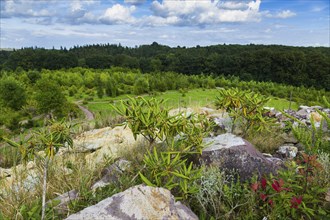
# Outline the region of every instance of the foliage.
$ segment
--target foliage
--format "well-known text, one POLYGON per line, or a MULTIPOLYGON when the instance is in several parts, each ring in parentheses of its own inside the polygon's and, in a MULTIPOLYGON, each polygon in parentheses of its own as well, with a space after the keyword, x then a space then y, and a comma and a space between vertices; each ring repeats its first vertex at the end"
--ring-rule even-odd
POLYGON ((63 109, 67 101, 59 86, 54 82, 45 79, 43 80, 39 80, 36 84, 37 91, 36 92, 35 98, 37 102, 40 113, 44 113, 48 114, 53 113, 57 115, 62 115, 63 117, 63 109))
POLYGON ((198 214, 201 219, 255 219, 257 214, 253 212, 254 204, 253 195, 247 186, 238 182, 233 182, 231 176, 225 174, 225 172, 221 171, 216 167, 207 167, 203 166, 200 178, 196 179, 194 183, 194 186, 198 187, 198 192, 193 195, 193 211, 198 214))
POLYGON ((161 105, 165 100, 158 100, 153 98, 149 100, 144 99, 143 97, 139 97, 136 99, 129 97, 127 101, 121 101, 121 106, 119 107, 112 105, 112 108, 116 110, 120 115, 124 116, 126 120, 125 125, 129 127, 132 130, 134 138, 137 139, 137 135, 140 134, 142 135, 149 141, 150 145, 154 144, 157 138, 162 141, 169 132, 169 122, 168 109, 162 107, 161 105))
POLYGON ((196 193, 198 191, 198 187, 192 185, 195 179, 199 178, 200 174, 200 170, 195 168, 194 170, 192 161, 187 166, 187 159, 183 160, 180 153, 162 152, 154 148, 153 152, 148 151, 144 158, 144 162, 146 171, 144 171, 144 176, 141 171, 139 174, 143 182, 150 186, 164 187, 170 190, 176 197, 176 199, 187 200, 189 195, 196 193))
POLYGON ((25 89, 20 82, 15 79, 11 77, 7 77, 9 78, 1 79, 0 84, 0 103, 6 107, 12 108, 14 110, 20 110, 23 105, 25 104, 26 100, 26 93, 25 89))
POLYGON ((196 188, 192 186, 193 181, 199 176, 200 168, 193 169, 193 165, 194 155, 201 154, 203 146, 202 139, 210 130, 211 125, 205 117, 193 115, 187 116, 180 113, 173 116, 169 116, 169 110, 161 106, 164 101, 152 98, 148 100, 141 97, 135 99, 131 98, 126 102, 122 101, 121 108, 112 106, 118 113, 126 117, 126 123, 131 129, 136 140, 138 134, 142 134, 148 141, 150 147, 153 147, 153 151, 148 151, 143 160, 144 164, 143 171, 139 172, 140 177, 147 185, 154 186, 164 187, 172 191, 176 195, 178 199, 187 199, 189 195, 197 192, 196 188), (165 146, 156 148, 156 138, 164 142, 165 146))
POLYGON ((322 168, 316 160, 316 156, 312 155, 302 154, 302 160, 298 160, 296 164, 294 161, 287 163, 287 168, 279 172, 277 177, 270 176, 269 179, 263 177, 260 182, 255 182, 251 185, 251 189, 255 192, 257 202, 259 205, 257 206, 258 210, 262 216, 266 216, 272 219, 281 219, 289 217, 296 219, 308 218, 309 219, 319 218, 327 215, 326 211, 323 207, 323 200, 322 198, 327 189, 326 186, 318 184, 315 174, 322 168), (299 173, 295 173, 298 168, 299 173))
MULTIPOLYGON (((329 74, 329 57, 328 48, 324 47, 293 47, 274 45, 216 45, 204 47, 191 47, 193 48, 179 47, 172 48, 155 42, 150 45, 142 45, 138 47, 130 48, 119 45, 109 44, 103 44, 79 46, 75 46, 69 49, 63 48, 60 50, 48 50, 41 48, 26 48, 9 52, 7 51, 0 51, 0 55, 2 58, 0 68, 4 70, 7 69, 15 70, 18 66, 22 70, 39 70, 43 69, 58 70, 65 68, 77 67, 81 68, 86 66, 90 68, 101 69, 108 68, 112 66, 123 67, 136 68, 140 69, 143 73, 165 71, 174 71, 189 75, 194 74, 233 75, 247 81, 253 80, 258 81, 270 81, 298 86, 312 87, 329 90, 330 81, 329 74)), ((214 88, 215 82, 210 78, 202 82, 203 87, 214 88)), ((269 87, 269 93, 278 92, 269 87)))
POLYGON ((48 165, 58 151, 61 146, 72 147, 73 143, 72 139, 70 135, 70 127, 72 126, 66 124, 65 121, 58 122, 51 120, 49 126, 34 134, 35 136, 32 141, 28 141, 22 140, 18 143, 5 138, 3 139, 9 144, 14 147, 18 148, 21 155, 22 160, 25 165, 27 161, 35 157, 41 157, 37 154, 37 150, 45 151, 45 158, 43 158, 44 168, 43 190, 42 201, 42 214, 41 219, 45 219, 46 206, 45 199, 46 201, 47 179, 48 165))
POLYGON ((225 109, 233 119, 233 123, 232 132, 234 131, 234 126, 239 122, 243 130, 243 136, 245 136, 251 128, 252 129, 258 131, 262 131, 266 129, 274 120, 263 116, 266 111, 263 108, 265 104, 269 99, 257 93, 250 91, 244 91, 237 88, 234 88, 226 90, 219 90, 219 96, 216 97, 216 102, 215 104, 218 109, 225 109))
POLYGON ((308 153, 312 153, 316 154, 319 151, 330 152, 330 141, 326 139, 330 134, 330 130, 329 129, 325 130, 324 127, 328 124, 329 126, 330 119, 328 115, 318 110, 317 111, 321 116, 322 117, 320 122, 315 122, 313 117, 310 117, 311 124, 309 127, 307 124, 303 123, 299 120, 285 113, 284 114, 296 122, 290 125, 292 131, 296 139, 304 146, 304 150, 308 153))

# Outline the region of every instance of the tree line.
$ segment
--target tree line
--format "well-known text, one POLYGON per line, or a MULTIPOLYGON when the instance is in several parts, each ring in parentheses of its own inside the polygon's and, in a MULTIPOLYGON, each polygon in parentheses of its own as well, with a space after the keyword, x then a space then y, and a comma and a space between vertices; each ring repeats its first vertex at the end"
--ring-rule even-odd
POLYGON ((78 67, 98 69, 107 69, 113 67, 120 67, 138 69, 143 73, 174 72, 190 75, 206 74, 221 75, 227 76, 231 75, 236 76, 243 80, 268 81, 296 86, 314 87, 320 89, 330 90, 330 51, 328 47, 298 47, 274 45, 216 45, 203 47, 199 46, 189 48, 183 47, 171 47, 159 44, 155 42, 150 45, 144 45, 133 47, 125 47, 121 45, 107 44, 102 44, 79 46, 75 46, 69 49, 63 48, 59 50, 54 49, 34 48, 24 48, 12 51, 0 51, 0 69, 3 70, 40 70, 44 69, 55 70, 78 67))

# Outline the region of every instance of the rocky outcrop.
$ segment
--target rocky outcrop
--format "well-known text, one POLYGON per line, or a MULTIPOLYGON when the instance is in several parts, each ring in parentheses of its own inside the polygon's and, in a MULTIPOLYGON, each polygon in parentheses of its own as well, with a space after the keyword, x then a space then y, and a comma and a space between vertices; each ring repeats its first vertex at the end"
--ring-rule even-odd
POLYGON ((234 135, 230 133, 226 133, 215 137, 205 138, 203 142, 210 145, 202 151, 201 162, 207 165, 217 166, 220 169, 229 172, 235 171, 240 176, 240 180, 243 181, 249 180, 255 173, 260 177, 265 174, 276 173, 277 169, 279 168, 278 163, 276 163, 272 160, 263 156, 263 154, 256 150, 252 144, 245 140, 240 137, 234 135))
POLYGON ((169 190, 162 188, 149 187, 149 186, 138 185, 130 188, 123 192, 114 195, 96 204, 68 217, 67 220, 97 219, 101 220, 132 219, 198 219, 198 217, 187 207, 179 202, 175 202, 175 198, 171 194, 169 190))

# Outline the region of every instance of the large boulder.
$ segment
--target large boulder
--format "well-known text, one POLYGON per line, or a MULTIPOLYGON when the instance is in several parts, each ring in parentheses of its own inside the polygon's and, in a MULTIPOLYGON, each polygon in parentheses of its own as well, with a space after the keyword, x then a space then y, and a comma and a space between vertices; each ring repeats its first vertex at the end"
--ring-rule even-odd
POLYGON ((119 127, 112 128, 108 127, 85 132, 78 137, 74 141, 74 146, 73 151, 76 152, 86 153, 86 159, 93 167, 107 159, 114 159, 121 155, 120 154, 124 152, 128 152, 135 148, 139 144, 145 140, 141 137, 143 136, 138 136, 138 140, 135 140, 131 131, 128 127, 118 126, 119 127))
POLYGON ((234 135, 230 133, 226 133, 215 137, 205 138, 203 142, 210 145, 202 151, 201 162, 207 165, 218 166, 222 170, 229 172, 233 171, 240 175, 240 181, 245 181, 250 179, 255 173, 260 177, 265 174, 271 173, 275 174, 279 166, 277 162, 276 163, 272 160, 263 156, 252 144, 240 137, 234 135))
POLYGON ((166 189, 139 185, 130 188, 123 192, 114 195, 106 199, 75 214, 69 216, 66 220, 72 220, 93 219, 101 220, 132 219, 198 219, 198 217, 187 207, 179 202, 175 202, 174 196, 166 189))

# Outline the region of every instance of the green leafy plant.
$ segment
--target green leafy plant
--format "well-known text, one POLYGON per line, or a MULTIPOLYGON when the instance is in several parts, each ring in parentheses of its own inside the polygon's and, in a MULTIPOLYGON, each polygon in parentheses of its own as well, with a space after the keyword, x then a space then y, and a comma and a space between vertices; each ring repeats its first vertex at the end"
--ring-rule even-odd
POLYGON ((216 98, 215 104, 218 109, 223 109, 227 111, 233 120, 232 132, 233 132, 236 124, 240 123, 243 130, 243 136, 246 136, 249 130, 262 131, 267 129, 275 120, 264 116, 265 111, 263 107, 269 99, 259 94, 252 91, 246 90, 240 90, 237 88, 226 89, 219 90, 219 94, 216 98))
POLYGON ((200 177, 200 169, 193 169, 193 164, 191 161, 189 165, 187 165, 187 159, 182 160, 180 153, 173 154, 169 152, 159 152, 155 147, 152 153, 149 150, 144 159, 145 168, 146 172, 138 172, 143 182, 150 186, 155 186, 162 187, 166 188, 170 190, 176 195, 176 199, 186 199, 192 194, 196 193, 199 189, 195 186, 193 186, 193 182, 200 177))
POLYGON ((146 138, 150 144, 151 147, 155 142, 157 138, 163 140, 167 134, 169 125, 168 122, 169 117, 168 114, 168 109, 161 106, 164 102, 164 100, 159 100, 152 98, 149 100, 144 99, 143 97, 133 98, 129 97, 127 101, 121 101, 121 107, 116 107, 115 105, 111 105, 119 114, 125 117, 126 121, 124 122, 125 126, 128 126, 132 131, 134 138, 136 139, 138 134, 140 134, 146 138))
POLYGON ((43 181, 42 207, 42 214, 41 219, 45 219, 46 209, 46 201, 47 181, 47 177, 48 167, 53 158, 58 151, 61 146, 65 146, 72 147, 73 143, 70 131, 71 125, 67 124, 64 120, 58 122, 54 120, 50 120, 48 126, 41 130, 34 133, 34 137, 28 141, 22 140, 18 143, 8 139, 3 139, 9 144, 14 147, 18 148, 21 154, 22 161, 23 161, 25 165, 27 161, 32 159, 33 157, 37 157, 43 161, 44 168, 43 181), (39 154, 36 154, 37 151, 44 151, 46 157, 41 158, 39 154))

